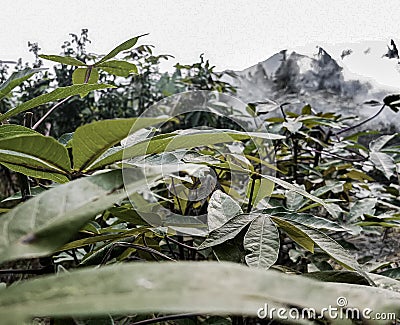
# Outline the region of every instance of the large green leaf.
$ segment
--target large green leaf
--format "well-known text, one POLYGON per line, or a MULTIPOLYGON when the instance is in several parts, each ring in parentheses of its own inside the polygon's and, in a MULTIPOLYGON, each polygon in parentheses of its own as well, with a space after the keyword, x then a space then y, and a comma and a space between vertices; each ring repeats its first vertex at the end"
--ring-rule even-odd
POLYGON ((308 226, 315 229, 321 229, 330 230, 338 232, 342 231, 346 231, 348 230, 337 223, 324 218, 317 217, 310 214, 302 213, 284 213, 286 212, 280 213, 278 212, 273 215, 284 219, 290 221, 294 221, 308 226))
POLYGON ((389 142, 399 134, 394 133, 396 134, 388 135, 384 135, 372 141, 371 142, 369 145, 369 149, 372 151, 381 151, 387 144, 389 142))
POLYGON ((80 85, 76 85, 58 88, 54 90, 49 93, 41 95, 26 102, 8 111, 2 115, 0 115, 0 122, 18 114, 46 103, 51 102, 71 96, 77 95, 91 91, 109 88, 114 88, 114 86, 105 84, 82 84, 80 85))
POLYGON ((232 239, 238 235, 242 229, 243 229, 252 221, 257 217, 257 215, 249 214, 240 214, 230 219, 230 220, 220 227, 211 232, 209 235, 198 248, 200 250, 221 244, 228 240, 232 239))
POLYGON ((75 170, 85 170, 89 166, 108 149, 118 143, 129 135, 130 131, 132 133, 143 128, 162 123, 170 119, 171 118, 130 118, 128 119, 116 119, 99 121, 84 125, 76 129, 72 137, 73 166, 75 170))
POLYGON ((277 184, 289 190, 291 190, 300 194, 310 199, 311 200, 320 204, 336 219, 338 218, 338 215, 334 208, 323 200, 305 191, 305 190, 298 186, 296 186, 278 178, 268 175, 259 175, 262 177, 268 179, 277 184))
POLYGON ((39 134, 39 133, 29 128, 22 126, 14 124, 3 124, 5 125, 0 125, 0 140, 4 139, 5 138, 9 138, 14 137, 20 135, 35 134, 39 134))
POLYGON ((248 182, 248 187, 246 192, 246 196, 250 201, 250 197, 252 193, 251 202, 248 203, 253 207, 256 207, 259 202, 265 198, 270 196, 273 191, 275 184, 271 181, 267 179, 261 179, 255 178, 248 182))
POLYGON ((75 58, 66 56, 52 55, 39 55, 40 59, 41 58, 55 62, 56 62, 67 65, 78 66, 85 66, 87 65, 83 62, 75 58))
POLYGON ((314 241, 304 232, 285 219, 273 216, 270 216, 273 221, 282 229, 284 230, 291 239, 305 249, 311 252, 312 254, 314 251, 314 241))
POLYGON ((384 271, 380 272, 380 274, 388 277, 393 278, 397 280, 400 280, 400 267, 396 268, 394 268, 388 269, 384 271))
POLYGON ((127 62, 125 61, 116 60, 112 60, 96 65, 103 70, 109 73, 117 76, 126 77, 133 73, 136 74, 138 73, 137 66, 132 63, 127 62))
POLYGON ((51 179, 57 181, 61 178, 66 181, 70 171, 70 162, 67 149, 61 144, 51 137, 46 137, 38 133, 32 133, 24 130, 21 135, 12 137, 0 138, 0 163, 6 165, 10 168, 30 176, 40 178, 51 179))
POLYGON ((267 139, 274 138, 276 135, 264 133, 260 133, 242 132, 230 130, 186 130, 180 133, 177 132, 156 136, 150 139, 135 143, 130 146, 115 148, 98 159, 89 169, 98 169, 124 159, 132 158, 150 154, 156 154, 164 152, 170 152, 179 149, 192 148, 200 146, 204 146, 251 139, 253 137, 258 137, 267 139))
MULTIPOLYGON (((356 308, 361 311, 367 308, 372 311, 371 320, 380 312, 400 312, 400 294, 385 289, 341 283, 326 283, 298 276, 283 274, 275 271, 255 269, 232 263, 200 262, 165 263, 134 263, 106 266, 99 269, 89 268, 35 279, 22 282, 0 291, 0 317, 5 325, 19 325, 35 316, 63 317, 67 316, 86 317, 105 316, 109 314, 142 314, 163 313, 167 314, 182 313, 192 313, 222 315, 248 315, 256 317, 267 305, 269 310, 273 308, 283 308, 287 317, 290 306, 299 309, 314 308, 318 314, 330 306, 337 306, 338 297, 345 297, 347 301, 347 308, 356 308)), ((375 319, 372 324, 387 324, 387 321, 379 321, 375 319)), ((325 313, 326 317, 335 317, 329 313, 325 313)), ((279 317, 274 313, 275 320, 279 321, 279 317)))
POLYGON ((251 223, 248 230, 245 235, 244 240, 244 248, 251 252, 245 256, 246 263, 250 266, 267 269, 275 263, 278 257, 280 246, 279 233, 275 225, 267 215, 261 215, 254 219, 251 223))
MULTIPOLYGON (((98 213, 124 198, 127 194, 122 188, 124 184, 121 171, 118 170, 82 178, 54 188, 42 193, 18 206, 0 218, 0 231, 2 235, 0 239, 0 262, 19 258, 36 257, 50 254, 67 242, 71 237, 93 217, 98 213)), ((131 177, 135 179, 133 173, 137 172, 138 180, 129 184, 125 184, 128 194, 140 189, 146 180, 142 177, 138 170, 132 170, 131 177)))
POLYGON ((70 179, 64 173, 54 170, 47 169, 41 170, 33 166, 40 165, 41 161, 36 160, 32 160, 29 156, 22 154, 17 155, 12 158, 17 162, 15 164, 11 163, 1 162, 0 164, 4 166, 9 169, 22 174, 28 176, 36 178, 50 180, 60 184, 68 182, 70 179))
POLYGON ((36 73, 46 69, 39 69, 41 68, 36 69, 26 68, 22 70, 17 72, 12 73, 12 74, 4 83, 0 85, 0 100, 3 98, 9 93, 16 87, 21 84, 26 80, 28 79, 36 73))
POLYGON ((124 42, 115 48, 109 53, 96 63, 95 66, 97 66, 106 61, 113 58, 118 54, 123 51, 129 50, 131 48, 135 45, 140 37, 147 35, 148 34, 144 34, 130 39, 124 42))
POLYGON ((349 269, 354 270, 358 272, 362 275, 372 284, 372 280, 368 277, 366 273, 358 263, 356 259, 345 249, 339 244, 334 240, 325 234, 318 230, 296 222, 291 221, 292 224, 310 237, 310 238, 316 244, 325 252, 333 258, 338 262, 349 269))
POLYGON ((207 210, 207 218, 208 228, 210 232, 220 227, 228 221, 233 217, 239 214, 243 213, 242 209, 235 200, 234 200, 228 195, 217 189, 212 195, 209 202, 207 210))
POLYGON ((389 155, 385 153, 381 152, 372 151, 371 150, 369 160, 374 164, 375 168, 376 168, 382 172, 386 177, 388 180, 394 174, 396 170, 396 166, 392 157, 389 155))

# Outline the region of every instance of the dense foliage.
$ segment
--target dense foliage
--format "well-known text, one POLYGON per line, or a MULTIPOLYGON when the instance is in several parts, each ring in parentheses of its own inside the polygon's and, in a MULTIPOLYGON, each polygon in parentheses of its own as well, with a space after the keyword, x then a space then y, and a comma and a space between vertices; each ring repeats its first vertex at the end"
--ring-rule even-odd
MULTIPOLYGON (((253 104, 239 105, 229 94, 234 94, 234 88, 223 81, 204 58, 192 65, 177 65, 174 74, 159 73, 158 63, 169 56, 155 56, 150 45, 135 47, 141 36, 126 41, 103 57, 86 53, 87 30, 79 37, 74 34, 72 42, 64 44, 62 55, 40 55, 37 45, 31 46, 37 58, 33 67, 21 68, 6 79, 3 71, 0 89, 0 165, 18 175, 19 192, 1 201, 0 272, 7 287, 0 291, 0 318, 6 325, 50 321, 56 324, 133 324, 161 322, 215 324, 253 324, 272 320, 256 319, 264 305, 289 311, 310 308, 320 311, 330 305, 346 308, 371 309, 373 313, 400 313, 400 267, 393 252, 357 250, 352 241, 355 237, 387 236, 398 233, 400 216, 398 167, 400 156, 398 134, 384 135, 376 131, 357 132, 369 121, 352 124, 352 120, 333 113, 316 111, 307 104, 299 114, 290 111, 290 107, 271 102, 277 115, 266 114, 263 107, 253 104), (41 59, 57 62, 54 75, 42 69, 41 59), (26 274, 47 275, 38 279, 23 279, 26 274), (339 305, 340 297, 345 297, 346 304, 339 305)), ((383 98, 381 110, 400 108, 400 94, 383 98)), ((311 323, 330 323, 338 320, 329 313, 309 318, 311 323)), ((275 314, 272 321, 277 324, 288 322, 275 314)), ((355 316, 346 320, 358 322, 355 316)), ((389 324, 394 318, 381 321, 389 324)))

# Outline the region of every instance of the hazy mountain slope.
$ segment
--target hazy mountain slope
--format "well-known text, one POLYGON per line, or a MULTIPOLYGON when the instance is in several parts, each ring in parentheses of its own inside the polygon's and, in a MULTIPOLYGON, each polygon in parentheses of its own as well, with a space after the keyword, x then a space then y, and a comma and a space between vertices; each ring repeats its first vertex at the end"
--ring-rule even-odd
MULTIPOLYGON (((315 56, 308 56, 292 51, 282 51, 259 63, 242 71, 235 71, 237 78, 226 76, 226 80, 238 87, 238 97, 245 102, 262 102, 269 98, 281 103, 290 101, 293 110, 295 110, 309 103, 316 111, 332 111, 339 112, 345 115, 358 115, 361 119, 371 116, 379 107, 363 104, 368 101, 373 100, 381 101, 386 95, 399 92, 395 87, 381 85, 358 69, 358 73, 351 72, 343 63, 349 61, 354 61, 354 56, 351 51, 341 59, 336 60, 320 46, 315 56)), ((399 116, 388 109, 373 122, 369 124, 370 128, 400 129, 396 122, 399 116)), ((379 70, 379 65, 387 65, 389 60, 394 72, 398 65, 397 60, 390 60, 386 57, 376 56, 373 59, 369 58, 369 65, 364 67, 371 69, 371 64, 375 64, 375 68, 379 70)), ((363 55, 368 55, 365 51, 363 55)))

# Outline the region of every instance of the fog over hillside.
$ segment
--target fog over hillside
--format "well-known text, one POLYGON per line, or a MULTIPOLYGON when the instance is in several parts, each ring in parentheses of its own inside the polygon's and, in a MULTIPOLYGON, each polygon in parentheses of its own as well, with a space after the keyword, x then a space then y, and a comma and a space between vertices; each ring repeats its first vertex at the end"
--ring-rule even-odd
MULTIPOLYGON (((271 100, 281 103, 287 102, 291 103, 291 108, 295 110, 309 103, 317 111, 330 111, 339 112, 345 115, 356 115, 361 119, 371 116, 380 108, 365 102, 376 101, 381 102, 386 95, 400 92, 400 67, 396 45, 393 47, 366 48, 362 51, 354 51, 350 48, 344 50, 341 54, 335 58, 322 47, 314 48, 314 54, 304 54, 294 50, 283 50, 264 61, 241 71, 228 71, 237 77, 225 76, 226 80, 238 87, 238 97, 245 102, 263 102, 271 100), (395 87, 398 78, 399 86, 395 87)), ((368 127, 400 130, 395 122, 399 117, 388 108, 374 121, 368 127)), ((264 105, 264 110, 268 109, 268 105, 264 105)))

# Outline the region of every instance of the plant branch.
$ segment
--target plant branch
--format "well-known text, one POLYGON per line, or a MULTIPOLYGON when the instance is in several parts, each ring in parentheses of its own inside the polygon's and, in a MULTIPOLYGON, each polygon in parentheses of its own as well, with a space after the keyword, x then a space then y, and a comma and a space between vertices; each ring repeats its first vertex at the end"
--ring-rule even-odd
MULTIPOLYGON (((31 191, 29 181, 27 176, 21 173, 17 173, 20 186, 22 201, 25 201, 31 197, 31 191)), ((32 128, 32 124, 33 114, 32 112, 27 112, 24 114, 23 125, 28 128, 32 128)))
POLYGON ((304 151, 315 152, 319 154, 323 154, 340 159, 345 161, 352 162, 357 162, 364 161, 367 159, 364 157, 356 158, 352 159, 352 158, 345 157, 331 153, 326 151, 322 151, 314 149, 303 149, 304 151))
POLYGON ((169 240, 175 243, 176 244, 186 248, 190 250, 193 250, 197 252, 197 248, 196 248, 192 246, 190 246, 182 242, 176 240, 170 237, 168 237, 168 241, 169 240))
MULTIPOLYGON (((74 96, 69 96, 67 97, 58 103, 53 106, 32 128, 34 130, 36 130, 39 125, 57 108, 63 104, 67 101, 74 96)), ((94 67, 90 65, 87 70, 86 73, 85 77, 84 84, 87 84, 90 78, 91 73, 93 68, 94 67)))
POLYGON ((120 247, 133 248, 137 250, 141 250, 151 254, 157 255, 167 260, 171 261, 175 261, 175 259, 171 258, 168 256, 152 248, 136 244, 124 242, 120 242, 118 243, 114 243, 103 259, 100 265, 104 265, 107 261, 111 254, 112 250, 116 247, 120 247))
POLYGON ((45 119, 57 108, 63 104, 73 96, 68 96, 68 97, 64 99, 56 104, 47 112, 46 113, 32 128, 34 130, 36 130, 45 119))
POLYGON ((356 128, 363 125, 368 122, 375 118, 382 112, 386 105, 384 103, 383 105, 378 112, 369 118, 355 125, 351 126, 348 127, 333 134, 336 136, 338 136, 338 135, 356 128))

